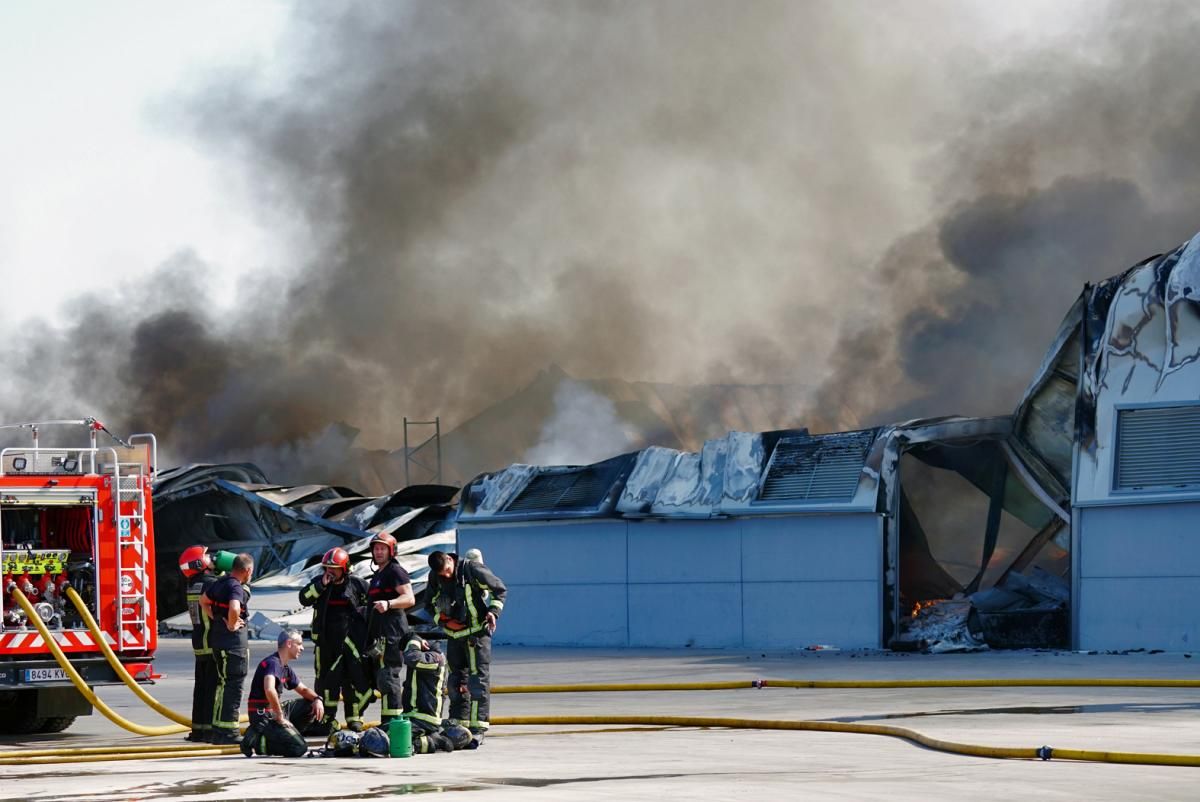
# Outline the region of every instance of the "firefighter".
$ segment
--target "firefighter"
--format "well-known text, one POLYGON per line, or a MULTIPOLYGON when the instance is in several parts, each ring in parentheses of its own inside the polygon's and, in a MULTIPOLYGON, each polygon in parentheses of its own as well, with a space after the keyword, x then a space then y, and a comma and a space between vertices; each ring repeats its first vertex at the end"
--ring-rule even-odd
POLYGON ((370 542, 373 562, 376 568, 368 586, 367 657, 375 682, 374 686, 381 698, 381 724, 386 726, 390 720, 401 715, 401 709, 404 668, 403 650, 410 631, 406 610, 414 605, 415 599, 409 575, 395 559, 396 541, 390 534, 381 533, 374 536, 370 542))
POLYGON ((312 723, 323 719, 325 711, 322 701, 317 693, 303 684, 289 663, 298 659, 304 648, 301 634, 294 630, 285 630, 277 638, 277 650, 259 662, 251 683, 248 701, 250 724, 240 744, 241 752, 248 757, 253 754, 300 757, 308 753, 307 744, 301 732, 312 723), (293 689, 302 697, 281 704, 280 695, 284 689, 293 689))
POLYGON ((415 633, 411 633, 404 649, 404 663, 408 671, 403 686, 403 709, 405 716, 411 722, 414 753, 422 754, 437 751, 453 751, 453 745, 442 733, 442 710, 447 672, 445 657, 415 633))
POLYGON ((202 610, 210 617, 212 624, 209 634, 217 679, 213 703, 213 729, 208 742, 216 744, 239 744, 238 714, 248 666, 248 634, 246 628, 250 591, 245 587, 253 573, 254 564, 252 555, 241 553, 235 558, 229 574, 216 580, 200 598, 202 610))
POLYGON ((442 626, 448 638, 447 661, 449 670, 450 722, 467 726, 473 735, 473 748, 479 746, 489 725, 491 637, 504 606, 507 590, 503 582, 479 560, 458 560, 457 555, 434 551, 429 557, 431 591, 427 603, 436 623, 442 626))
POLYGON ((313 607, 312 634, 314 649, 315 689, 324 702, 325 717, 311 734, 327 735, 338 727, 336 718, 339 695, 344 704, 347 728, 356 731, 362 730, 362 713, 373 697, 373 688, 364 668, 362 655, 365 650, 366 628, 367 583, 360 577, 350 574, 350 556, 343 548, 332 548, 322 558, 323 573, 314 578, 299 594, 301 605, 313 607))
POLYGON ((208 641, 211 619, 201 609, 200 598, 217 579, 207 547, 199 545, 184 550, 179 557, 179 567, 187 581, 187 605, 192 628, 192 644, 195 662, 191 723, 191 730, 185 740, 196 742, 206 742, 212 730, 212 703, 217 683, 216 671, 211 648, 208 641))

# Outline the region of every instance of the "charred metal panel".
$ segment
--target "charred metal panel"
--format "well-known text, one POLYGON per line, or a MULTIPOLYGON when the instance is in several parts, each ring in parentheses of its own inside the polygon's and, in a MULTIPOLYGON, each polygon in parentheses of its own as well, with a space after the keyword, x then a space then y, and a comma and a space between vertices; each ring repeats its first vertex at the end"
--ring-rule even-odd
POLYGON ((815 436, 803 435, 781 438, 776 445, 767 468, 758 497, 759 503, 780 502, 811 502, 844 503, 852 500, 857 490, 861 473, 868 451, 878 435, 878 429, 815 436))

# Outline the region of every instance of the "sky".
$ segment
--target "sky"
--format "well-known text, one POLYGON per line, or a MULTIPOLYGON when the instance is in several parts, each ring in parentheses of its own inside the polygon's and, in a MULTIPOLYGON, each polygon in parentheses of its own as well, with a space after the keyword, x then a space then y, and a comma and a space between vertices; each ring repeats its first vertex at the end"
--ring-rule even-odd
POLYGON ((817 431, 926 415, 1010 412, 1081 286, 1176 245, 1200 227, 1199 54, 1200 10, 1188 2, 844 2, 668 0, 641 3, 516 0, 503 4, 393 1, 305 3, 7 3, 0 5, 0 90, 7 104, 0 132, 0 373, 0 414, 11 420, 94 412, 129 430, 156 430, 178 461, 305 451, 340 421, 361 430, 360 445, 396 448, 402 419, 441 417, 448 429, 518 390, 553 363, 574 377, 694 384, 803 384, 814 391, 804 419, 817 431))
POLYGON ((143 279, 173 253, 190 248, 202 253, 218 277, 218 300, 229 303, 238 275, 270 260, 281 244, 251 209, 241 185, 249 176, 233 175, 217 154, 203 152, 196 143, 167 131, 156 119, 154 107, 218 70, 269 61, 287 8, 275 2, 152 3, 13 2, 0 5, 0 95, 5 98, 7 122, 0 127, 0 172, 6 189, 0 196, 0 314, 5 320, 64 316, 63 302, 86 290, 103 290, 115 283, 143 279))

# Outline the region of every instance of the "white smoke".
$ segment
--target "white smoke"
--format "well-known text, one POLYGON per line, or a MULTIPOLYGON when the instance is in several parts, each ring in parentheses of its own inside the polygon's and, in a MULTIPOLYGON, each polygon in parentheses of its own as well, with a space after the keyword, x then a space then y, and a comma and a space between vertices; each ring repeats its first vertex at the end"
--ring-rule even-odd
POLYGON ((568 379, 561 383, 555 392, 553 413, 542 426, 538 443, 526 452, 522 461, 534 465, 557 465, 590 464, 616 455, 633 447, 633 437, 621 420, 612 401, 596 393, 584 383, 568 379))

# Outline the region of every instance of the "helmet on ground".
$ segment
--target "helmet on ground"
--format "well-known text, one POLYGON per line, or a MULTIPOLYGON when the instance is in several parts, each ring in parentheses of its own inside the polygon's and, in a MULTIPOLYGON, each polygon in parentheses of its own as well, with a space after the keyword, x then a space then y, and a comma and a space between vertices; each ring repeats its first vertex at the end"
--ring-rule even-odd
POLYGON ((385 533, 378 533, 371 538, 370 545, 372 549, 376 543, 384 543, 389 548, 389 556, 395 557, 397 542, 391 534, 385 533))
POLYGON ((179 568, 186 578, 191 578, 197 574, 212 568, 212 559, 208 552, 208 547, 201 545, 197 545, 185 549, 179 556, 179 568))
POLYGON ((358 745, 359 755, 366 757, 390 757, 390 742, 387 732, 381 727, 373 727, 362 732, 358 745))
POLYGON ((442 733, 453 745, 454 750, 460 750, 465 748, 471 741, 473 736, 469 729, 459 724, 444 722, 442 733))
POLYGON ((326 741, 325 752, 335 757, 352 757, 357 755, 361 733, 348 730, 339 730, 332 733, 326 741))
POLYGON ((326 568, 339 568, 345 570, 349 568, 350 559, 348 553, 342 548, 336 547, 327 551, 322 558, 321 565, 326 568))

